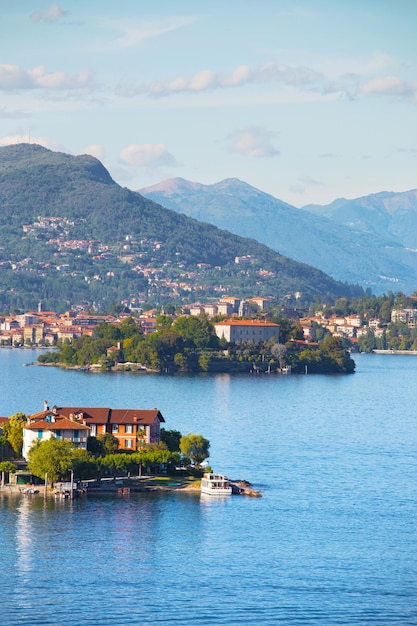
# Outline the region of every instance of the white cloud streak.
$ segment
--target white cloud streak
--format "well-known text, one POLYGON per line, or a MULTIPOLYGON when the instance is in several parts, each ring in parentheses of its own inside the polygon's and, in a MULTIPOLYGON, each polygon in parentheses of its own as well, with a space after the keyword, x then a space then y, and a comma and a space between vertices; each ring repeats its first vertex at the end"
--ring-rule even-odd
POLYGON ((45 10, 41 11, 37 11, 33 12, 30 16, 31 21, 35 22, 35 23, 44 21, 49 22, 53 22, 57 21, 60 17, 65 17, 70 12, 61 9, 57 3, 53 3, 50 7, 45 10))
POLYGON ((91 84, 91 77, 89 71, 83 71, 72 75, 62 71, 58 71, 48 72, 44 66, 39 66, 26 70, 16 65, 2 64, 0 67, 0 90, 44 89, 48 90, 65 89, 69 90, 76 89, 85 88, 91 84))
POLYGON ((116 48, 127 48, 136 46, 140 44, 145 40, 161 36, 175 30, 192 24, 196 22, 198 18, 193 16, 187 16, 177 17, 173 16, 158 20, 149 20, 133 22, 134 23, 121 20, 112 21, 110 24, 106 21, 101 21, 105 26, 109 24, 113 30, 118 30, 121 34, 110 42, 110 46, 116 48))
POLYGON ((220 88, 240 87, 247 84, 277 82, 292 86, 306 85, 311 86, 325 80, 324 75, 312 69, 305 67, 292 67, 272 62, 268 62, 253 70, 247 65, 240 65, 228 75, 221 74, 207 69, 198 72, 190 78, 177 77, 167 81, 157 81, 147 85, 119 88, 120 95, 131 96, 143 94, 155 97, 162 97, 177 93, 195 93, 220 88))
MULTIPOLYGON (((179 76, 163 81, 155 81, 148 84, 136 85, 132 84, 119 86, 116 91, 120 96, 133 97, 139 95, 143 95, 154 98, 162 98, 177 94, 194 94, 222 89, 238 88, 247 85, 279 84, 288 88, 294 92, 315 93, 321 96, 331 96, 352 99, 374 95, 385 96, 398 96, 417 103, 417 81, 408 82, 398 76, 383 76, 367 78, 356 73, 348 73, 335 77, 328 76, 324 73, 303 65, 291 66, 272 61, 263 64, 254 69, 245 64, 240 65, 228 74, 218 72, 208 69, 204 69, 189 77, 179 76)), ((368 73, 382 69, 383 61, 387 59, 384 55, 380 55, 367 64, 368 73)))

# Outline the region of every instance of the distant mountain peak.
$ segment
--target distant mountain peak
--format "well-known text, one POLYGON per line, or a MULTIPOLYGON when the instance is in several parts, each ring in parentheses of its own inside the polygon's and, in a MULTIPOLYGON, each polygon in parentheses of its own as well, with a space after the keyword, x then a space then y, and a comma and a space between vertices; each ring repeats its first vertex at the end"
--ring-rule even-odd
POLYGON ((142 195, 146 195, 148 193, 160 193, 167 197, 178 195, 187 195, 201 189, 204 185, 190 181, 180 177, 175 177, 161 182, 151 186, 142 188, 138 190, 142 195))

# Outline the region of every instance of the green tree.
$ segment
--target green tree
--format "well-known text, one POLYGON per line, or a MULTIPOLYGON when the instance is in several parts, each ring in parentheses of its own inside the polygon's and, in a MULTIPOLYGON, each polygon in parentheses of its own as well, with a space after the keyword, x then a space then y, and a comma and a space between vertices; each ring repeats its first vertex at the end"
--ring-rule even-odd
POLYGON ((186 355, 180 352, 179 352, 174 355, 174 362, 179 368, 183 370, 187 369, 188 362, 187 359, 186 355))
POLYGON ((34 475, 44 479, 46 472, 49 481, 53 482, 66 478, 69 471, 72 467, 76 449, 70 442, 63 439, 59 440, 53 438, 45 441, 38 440, 29 452, 29 459, 28 468, 34 475))
POLYGON ((119 442, 117 438, 113 435, 109 433, 106 433, 98 435, 97 440, 103 447, 106 454, 111 454, 117 451, 119 446, 119 442))
POLYGON ((289 319, 277 316, 274 316, 272 319, 273 322, 279 324, 280 328, 279 329, 279 341, 284 344, 288 341, 290 337, 290 333, 293 327, 293 325, 289 319))
POLYGON ((172 327, 183 339, 186 347, 191 348, 204 349, 212 346, 216 339, 213 327, 205 315, 197 317, 192 315, 178 317, 173 324, 172 327))
POLYGON ((343 340, 339 337, 326 336, 320 348, 321 355, 327 357, 331 362, 328 371, 333 371, 347 373, 353 373, 355 369, 355 363, 351 358, 343 343, 343 340))
POLYGON ((88 436, 87 441, 87 451, 94 455, 95 456, 103 456, 107 453, 104 447, 103 442, 98 439, 97 437, 93 436, 88 436))
POLYGON ((1 434, 0 439, 0 460, 3 461, 9 459, 12 455, 12 448, 6 436, 1 434))
POLYGON ((78 480, 86 480, 96 478, 99 476, 99 469, 98 460, 95 458, 90 456, 86 450, 82 449, 78 449, 74 451, 74 455, 72 465, 74 472, 74 478, 78 480))
POLYGON ((206 372, 210 369, 209 368, 211 359, 210 354, 205 353, 201 353, 198 359, 198 362, 200 369, 206 372))
POLYGON ((74 363, 74 356, 76 352, 75 348, 71 345, 69 344, 65 344, 61 349, 59 353, 59 361, 65 364, 70 365, 74 363))
POLYGON ((104 322, 99 324, 98 324, 94 331, 94 338, 99 338, 104 339, 112 343, 116 343, 118 341, 122 339, 122 333, 120 327, 115 325, 104 322))
POLYGON ((142 330, 133 317, 128 317, 121 322, 119 329, 124 340, 131 338, 139 334, 140 335, 142 334, 142 330))
POLYGON ((209 451, 210 445, 209 441, 199 434, 194 434, 190 433, 182 436, 180 440, 180 449, 181 453, 192 460, 196 465, 200 465, 205 459, 209 457, 209 451))
POLYGON ((10 416, 9 420, 3 426, 3 432, 14 451, 17 456, 20 456, 22 452, 23 442, 23 428, 26 422, 26 414, 19 412, 10 416))
POLYGON ((161 428, 160 436, 162 441, 167 447, 169 451, 174 452, 179 452, 180 448, 181 432, 176 430, 168 430, 161 428))
POLYGON ((290 337, 294 339, 295 340, 304 340, 304 332, 302 327, 300 323, 297 323, 293 328, 290 333, 290 337))
POLYGON ((155 323, 156 325, 156 330, 165 330, 171 327, 173 322, 171 316, 167 315, 159 315, 156 319, 155 323))
POLYGON ((17 470, 17 466, 11 462, 9 461, 4 461, 0 463, 0 471, 2 475, 1 481, 1 485, 4 486, 5 484, 5 476, 6 474, 15 473, 17 470))

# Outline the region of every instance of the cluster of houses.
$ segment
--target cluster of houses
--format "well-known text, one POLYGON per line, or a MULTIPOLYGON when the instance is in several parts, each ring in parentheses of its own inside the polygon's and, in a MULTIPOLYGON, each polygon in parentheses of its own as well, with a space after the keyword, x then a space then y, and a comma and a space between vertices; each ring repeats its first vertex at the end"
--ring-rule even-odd
POLYGON ((99 323, 106 322, 112 323, 116 322, 116 318, 109 315, 91 315, 85 312, 69 312, 60 315, 55 312, 43 311, 40 305, 38 311, 28 312, 20 315, 0 317, 0 345, 6 346, 27 345, 54 345, 57 341, 74 340, 84 334, 92 334, 99 323))
MULTIPOLYGON (((58 342, 72 341, 84 334, 92 335, 97 325, 104 322, 117 324, 123 321, 123 316, 117 318, 111 315, 94 315, 84 311, 72 311, 61 314, 51 311, 43 311, 40 303, 37 310, 13 316, 0 316, 0 346, 35 345, 54 345, 58 342)), ((278 327, 267 320, 268 314, 269 298, 255 297, 244 300, 237 297, 225 295, 215 302, 205 303, 196 303, 182 307, 181 314, 196 316, 203 314, 210 318, 218 316, 227 318, 225 322, 217 322, 213 325, 218 336, 223 337, 228 341, 267 341, 273 337, 278 341, 278 327), (237 320, 243 317, 250 318, 255 316, 262 317, 262 320, 237 320)), ((387 323, 378 318, 370 318, 365 325, 360 314, 344 315, 327 315, 322 311, 317 311, 314 316, 300 318, 305 340, 310 341, 314 336, 314 324, 325 327, 332 335, 347 338, 354 341, 372 331, 376 337, 383 335, 387 323)), ((135 318, 145 335, 156 331, 157 310, 144 311, 135 311, 135 318)), ((410 327, 417 327, 417 309, 392 309, 391 321, 397 323, 405 323, 410 327)))
POLYGON ((332 335, 349 339, 354 341, 362 336, 366 336, 370 329, 374 332, 375 337, 382 336, 384 330, 384 322, 379 318, 373 318, 369 319, 367 325, 364 325, 362 317, 357 314, 353 314, 344 316, 333 314, 327 318, 322 312, 317 312, 314 316, 306 317, 300 319, 300 323, 303 329, 305 338, 308 339, 313 335, 313 328, 315 324, 327 329, 332 335))
MULTIPOLYGON (((72 341, 86 334, 92 335, 96 326, 104 322, 115 324, 120 323, 123 319, 110 315, 93 315, 84 311, 72 311, 61 314, 51 311, 43 311, 40 303, 37 311, 32 311, 17 315, 0 317, 0 346, 35 345, 54 345, 58 342, 72 341)), ((217 303, 203 304, 194 304, 183 308, 183 313, 198 316, 203 313, 210 317, 217 315, 226 316, 250 316, 256 311, 265 311, 268 300, 259 296, 245 301, 235 297, 224 296, 217 303)), ((145 312, 139 312, 136 319, 144 334, 150 334, 156 330, 156 309, 145 312)))
POLYGON ((42 411, 28 416, 26 424, 23 429, 23 457, 27 460, 29 451, 35 441, 40 440, 44 441, 52 438, 69 441, 79 448, 87 449, 87 437, 92 436, 96 437, 107 433, 112 435, 118 440, 119 450, 134 451, 138 450, 138 445, 156 443, 160 443, 160 424, 165 421, 161 413, 157 408, 151 409, 115 409, 104 407, 59 407, 55 405, 50 409, 46 400, 42 411))

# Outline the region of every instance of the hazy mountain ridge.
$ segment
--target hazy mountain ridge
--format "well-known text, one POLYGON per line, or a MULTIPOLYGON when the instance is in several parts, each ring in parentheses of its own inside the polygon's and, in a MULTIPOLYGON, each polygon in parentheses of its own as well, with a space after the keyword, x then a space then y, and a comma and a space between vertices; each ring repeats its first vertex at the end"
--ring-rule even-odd
MULTIPOLYGON (((391 289, 412 292, 417 284, 417 257, 394 232, 389 231, 382 225, 383 217, 379 220, 379 228, 365 229, 360 220, 352 215, 348 221, 333 219, 333 214, 348 201, 337 200, 326 208, 309 206, 310 210, 296 208, 233 177, 212 185, 205 185, 180 179, 173 179, 139 190, 143 195, 167 207, 200 220, 209 222, 242 236, 250 236, 285 255, 318 268, 337 279, 359 284, 380 293, 391 289)), ((384 214, 377 201, 370 200, 375 206, 374 211, 384 214)), ((381 198, 386 199, 387 194, 381 193, 381 198)))
POLYGON ((359 229, 361 231, 380 235, 382 231, 387 238, 391 237, 394 242, 407 248, 417 249, 417 189, 403 192, 388 192, 384 191, 350 200, 341 197, 328 205, 306 205, 303 209, 320 216, 324 216, 338 224, 359 229))
POLYGON ((244 238, 163 207, 137 193, 116 184, 99 160, 89 156, 74 156, 49 150, 32 144, 0 147, 0 229, 2 240, 0 255, 0 305, 33 306, 40 298, 54 307, 57 300, 64 301, 94 300, 100 303, 120 300, 130 294, 148 289, 157 299, 159 282, 148 281, 145 265, 158 268, 168 280, 181 281, 181 275, 192 276, 200 298, 216 295, 215 286, 220 284, 235 291, 238 284, 242 296, 272 294, 279 298, 290 292, 300 291, 311 298, 357 293, 357 289, 335 281, 319 270, 280 255, 252 238, 244 238), (59 218, 61 232, 59 237, 34 225, 40 217, 45 218, 59 218), (105 255, 91 255, 70 242, 98 240, 102 243, 105 255), (248 256, 251 262, 244 267, 237 265, 234 258, 248 256))

